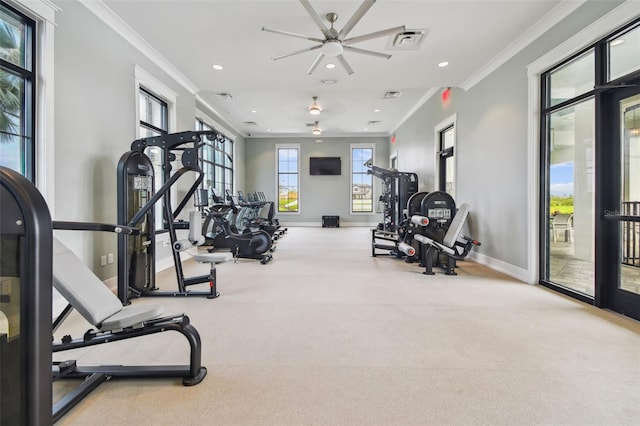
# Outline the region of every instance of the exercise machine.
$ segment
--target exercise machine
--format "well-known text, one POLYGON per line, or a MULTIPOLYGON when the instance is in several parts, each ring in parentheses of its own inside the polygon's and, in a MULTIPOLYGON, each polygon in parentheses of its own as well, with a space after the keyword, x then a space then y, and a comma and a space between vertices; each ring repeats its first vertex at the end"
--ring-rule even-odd
POLYGON ((273 249, 271 236, 266 232, 262 230, 253 230, 247 229, 246 233, 240 233, 235 226, 235 222, 239 211, 239 206, 234 203, 233 196, 230 200, 231 204, 224 204, 214 192, 213 197, 215 204, 209 207, 203 221, 202 233, 205 237, 204 246, 211 246, 211 251, 220 250, 230 250, 235 259, 242 258, 259 260, 261 264, 266 264, 274 258, 270 253, 273 249))
POLYGON ((364 164, 368 168, 367 173, 372 175, 382 180, 384 185, 379 201, 382 207, 383 216, 383 220, 378 226, 379 230, 387 232, 396 232, 400 223, 406 218, 405 210, 409 197, 418 191, 418 177, 416 173, 404 172, 397 171, 396 169, 386 169, 372 165, 371 160, 364 164))
POLYGON ((382 194, 379 200, 384 220, 378 224, 377 228, 372 229, 372 257, 383 254, 395 256, 400 258, 405 257, 407 261, 411 262, 415 254, 415 248, 404 240, 407 229, 407 220, 406 207, 409 199, 418 189, 418 177, 416 173, 400 172, 394 169, 386 169, 372 165, 372 161, 368 160, 365 164, 368 173, 382 180, 384 185, 382 194), (381 253, 377 250, 385 250, 381 253))
POLYGON ((2 210, 0 217, 0 278, 2 285, 0 296, 0 424, 36 426, 52 424, 51 341, 52 294, 51 288, 52 274, 52 230, 50 213, 43 198, 32 183, 18 173, 5 167, 0 167, 0 203, 2 210))
POLYGON ((84 263, 53 235, 53 229, 65 230, 104 231, 122 234, 136 234, 136 229, 119 225, 92 223, 51 221, 49 210, 43 198, 32 183, 14 171, 0 166, 0 200, 2 207, 0 218, 0 249, 2 253, 0 269, 3 285, 0 311, 7 319, 0 331, 0 424, 48 425, 56 422, 100 384, 112 378, 135 377, 179 377, 186 386, 200 384, 208 371, 201 364, 201 344, 199 335, 185 314, 162 317, 162 306, 148 304, 125 306, 84 263), (52 362, 52 354, 166 331, 176 331, 186 338, 190 346, 189 364, 182 365, 126 366, 121 365, 81 366, 74 360, 52 362), (94 327, 78 338, 65 336, 57 342, 52 336, 74 308, 94 327), (52 405, 52 381, 83 378, 79 385, 52 405), (52 285, 70 303, 52 323, 52 285))
POLYGON ((457 260, 463 260, 474 246, 481 246, 480 242, 470 237, 463 235, 462 231, 469 213, 469 204, 463 204, 457 210, 454 199, 447 193, 442 191, 435 191, 424 195, 420 201, 421 209, 421 218, 427 218, 426 224, 419 227, 413 235, 414 240, 419 243, 419 250, 420 266, 425 268, 424 274, 433 275, 433 266, 443 268, 446 275, 458 275, 455 271, 457 260))
POLYGON ((158 231, 155 227, 155 206, 161 202, 163 215, 163 227, 168 234, 171 247, 175 247, 178 240, 176 229, 188 229, 188 222, 176 220, 180 214, 195 194, 202 182, 204 175, 200 167, 199 151, 203 143, 201 138, 224 142, 224 137, 214 129, 205 131, 188 131, 149 137, 136 140, 131 144, 131 150, 123 154, 118 165, 118 223, 139 229, 141 233, 134 235, 118 235, 118 296, 123 304, 128 304, 131 298, 143 296, 204 296, 208 298, 215 298, 215 292, 211 289, 204 291, 194 291, 187 288, 192 285, 210 282, 209 275, 185 277, 179 251, 173 248, 172 253, 178 287, 176 291, 160 291, 155 284, 155 242, 158 231), (160 150, 164 183, 158 190, 154 188, 154 170, 152 162, 145 153, 146 148, 155 148, 160 150), (172 204, 172 190, 180 179, 188 173, 195 174, 196 178, 174 210, 172 204), (171 163, 177 160, 180 156, 181 167, 174 171, 171 163))

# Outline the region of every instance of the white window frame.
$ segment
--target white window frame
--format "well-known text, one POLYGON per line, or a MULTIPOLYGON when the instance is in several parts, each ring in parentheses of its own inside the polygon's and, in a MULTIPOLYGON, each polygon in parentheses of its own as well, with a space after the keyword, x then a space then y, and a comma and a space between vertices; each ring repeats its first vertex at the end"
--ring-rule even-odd
POLYGON ((302 161, 301 154, 301 148, 300 144, 276 144, 274 153, 275 155, 275 191, 276 213, 279 215, 300 215, 302 211, 302 202, 301 198, 302 193, 301 172, 301 165, 302 161), (297 175, 298 177, 298 212, 285 212, 279 211, 279 166, 278 155, 279 149, 297 149, 298 153, 297 175))
POLYGON ((389 167, 392 168, 393 168, 393 163, 395 159, 396 166, 395 168, 399 170, 398 157, 398 151, 396 151, 391 154, 390 153, 389 162, 389 167))
POLYGON ((446 118, 436 125, 434 127, 434 168, 435 172, 434 177, 434 186, 433 190, 436 191, 440 189, 440 133, 448 128, 453 126, 454 130, 453 150, 454 154, 453 156, 454 170, 454 193, 457 194, 458 185, 457 172, 458 168, 457 161, 457 113, 455 113, 446 118))
POLYGON ((352 199, 353 177, 353 149, 372 149, 372 164, 375 164, 376 154, 376 144, 372 143, 350 143, 350 159, 349 163, 350 177, 350 187, 349 191, 348 208, 351 216, 372 216, 377 214, 376 209, 374 205, 375 195, 375 180, 372 175, 372 212, 354 212, 352 209, 352 199))
POLYGON ((139 139, 141 137, 139 129, 140 117, 140 108, 139 104, 140 90, 141 86, 162 99, 167 103, 168 117, 168 132, 174 132, 176 128, 176 116, 177 94, 163 83, 141 67, 137 65, 135 67, 135 110, 136 117, 135 124, 135 133, 139 139))

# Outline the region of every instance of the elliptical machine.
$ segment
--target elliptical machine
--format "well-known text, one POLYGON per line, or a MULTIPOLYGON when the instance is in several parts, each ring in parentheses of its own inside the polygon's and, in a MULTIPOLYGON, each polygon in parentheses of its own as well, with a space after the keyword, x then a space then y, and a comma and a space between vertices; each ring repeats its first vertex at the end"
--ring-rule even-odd
POLYGON ((205 237, 205 241, 204 245, 212 246, 211 251, 219 249, 230 249, 235 259, 240 258, 254 259, 259 260, 261 264, 265 264, 272 260, 273 256, 269 252, 274 250, 271 237, 268 233, 262 230, 253 230, 246 228, 244 233, 239 233, 232 222, 234 221, 238 213, 238 208, 234 205, 223 204, 215 192, 212 195, 215 204, 208 208, 203 223, 202 233, 205 237))

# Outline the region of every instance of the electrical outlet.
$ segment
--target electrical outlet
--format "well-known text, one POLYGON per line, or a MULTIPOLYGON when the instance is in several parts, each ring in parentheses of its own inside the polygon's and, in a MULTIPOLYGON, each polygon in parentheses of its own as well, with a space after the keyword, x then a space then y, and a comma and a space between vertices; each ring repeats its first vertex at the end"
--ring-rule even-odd
POLYGON ((106 266, 107 262, 107 257, 106 255, 102 255, 100 258, 100 262, 101 266, 106 266))
POLYGON ((112 264, 114 261, 114 257, 113 253, 109 253, 108 256, 108 264, 112 264))

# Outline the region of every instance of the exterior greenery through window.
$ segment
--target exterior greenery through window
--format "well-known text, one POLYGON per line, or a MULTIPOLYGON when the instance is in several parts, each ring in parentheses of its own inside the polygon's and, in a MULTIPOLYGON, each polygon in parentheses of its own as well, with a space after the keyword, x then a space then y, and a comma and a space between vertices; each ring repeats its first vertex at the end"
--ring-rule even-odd
MULTIPOLYGON (((201 163, 201 167, 204 173, 202 188, 206 190, 211 199, 212 189, 219 195, 224 196, 226 190, 233 192, 233 141, 227 137, 224 138, 224 142, 218 141, 211 141, 204 137, 203 140, 204 144, 201 149, 200 155, 201 163)), ((195 130, 211 130, 213 128, 200 119, 196 119, 195 130)))
POLYGON ((365 165, 366 162, 373 159, 373 147, 352 147, 351 152, 351 189, 351 212, 356 213, 369 212, 373 212, 373 176, 367 173, 368 169, 365 165))
MULTIPOLYGON (((139 131, 140 138, 160 135, 168 132, 168 105, 164 100, 140 86, 139 95, 139 110, 140 114, 139 131)), ((160 147, 150 147, 145 150, 145 154, 149 157, 154 167, 154 185, 156 190, 163 185, 163 168, 162 153, 160 147)), ((158 231, 164 228, 163 217, 163 208, 162 203, 157 203, 155 207, 155 226, 158 231)))
POLYGON ((35 160, 34 156, 35 148, 34 132, 35 88, 34 60, 35 56, 35 22, 14 10, 9 8, 2 4, 0 8, 0 165, 16 170, 31 180, 35 181, 35 160))
POLYGON ((277 155, 278 212, 299 212, 299 147, 276 147, 277 155))

